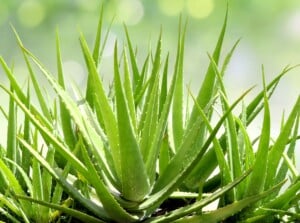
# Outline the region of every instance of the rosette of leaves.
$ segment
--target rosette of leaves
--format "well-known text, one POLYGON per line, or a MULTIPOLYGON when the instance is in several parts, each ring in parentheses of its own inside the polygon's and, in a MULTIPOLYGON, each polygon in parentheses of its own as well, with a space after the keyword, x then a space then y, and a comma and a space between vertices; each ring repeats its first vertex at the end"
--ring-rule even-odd
POLYGON ((263 79, 263 90, 248 104, 240 103, 251 89, 247 90, 230 105, 222 78, 237 43, 227 55, 220 69, 218 65, 227 23, 227 14, 213 54, 209 55, 210 63, 199 91, 195 96, 188 90, 186 102, 190 106, 185 105, 183 69, 186 26, 179 28, 177 50, 172 75, 170 75, 169 55, 162 59, 162 42, 160 33, 154 52, 150 51, 140 68, 128 31, 125 26, 126 42, 120 53, 117 42, 114 49, 112 86, 104 85, 101 75, 101 58, 109 32, 102 34, 102 13, 96 31, 94 47, 91 52, 84 37, 80 34, 80 44, 87 68, 87 80, 85 93, 74 86, 75 98, 66 90, 58 34, 56 39, 57 61, 57 78, 24 46, 17 34, 17 39, 28 69, 31 84, 25 92, 16 80, 13 69, 1 58, 1 64, 10 82, 10 88, 0 85, 10 96, 8 115, 8 142, 1 155, 1 193, 0 206, 1 214, 14 222, 60 222, 74 218, 87 222, 200 222, 237 221, 254 222, 298 219, 300 183, 294 163, 296 142, 298 138, 300 102, 298 98, 286 121, 282 122, 279 136, 272 141, 270 134, 271 125, 268 101, 280 80, 291 68, 287 67, 272 81, 267 85, 263 79), (52 103, 45 97, 37 78, 37 70, 47 79, 57 96, 52 103), (252 141, 246 128, 263 110, 263 122, 261 134, 252 141), (23 124, 19 125, 16 116, 16 107, 24 114, 23 124), (218 201, 218 207, 210 211, 203 209, 214 201, 218 201), (39 106, 30 102, 33 87, 39 106), (242 104, 241 114, 235 115, 232 109, 242 104), (289 175, 290 183, 281 191, 284 181, 289 175), (215 113, 219 119, 213 127, 211 121, 215 113), (216 104, 220 104, 220 111, 216 112, 216 104))

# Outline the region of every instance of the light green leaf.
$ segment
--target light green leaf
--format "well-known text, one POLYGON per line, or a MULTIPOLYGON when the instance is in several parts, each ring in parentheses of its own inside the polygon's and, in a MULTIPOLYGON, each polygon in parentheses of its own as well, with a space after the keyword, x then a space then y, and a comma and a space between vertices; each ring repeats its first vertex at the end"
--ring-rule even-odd
POLYGON ((172 222, 175 220, 196 212, 201 211, 202 208, 214 201, 220 197, 233 188, 246 178, 249 175, 250 171, 248 171, 245 173, 239 178, 235 180, 223 187, 218 191, 214 193, 213 193, 207 197, 196 202, 190 205, 180 208, 177 209, 168 213, 167 215, 159 217, 149 219, 149 222, 153 223, 168 222, 172 222))
MULTIPOLYGON (((60 104, 60 114, 61 124, 64 136, 65 141, 71 150, 75 147, 76 139, 75 137, 70 114, 64 103, 63 103, 61 99, 59 100, 60 104)), ((60 44, 58 31, 57 30, 56 37, 56 43, 57 63, 58 82, 63 89, 65 89, 64 77, 63 72, 62 61, 61 57, 60 44)))
MULTIPOLYGON (((17 124, 16 109, 13 97, 10 96, 9 101, 9 109, 8 118, 7 137, 7 145, 6 154, 7 158, 13 161, 14 162, 18 162, 17 159, 17 144, 16 140, 17 128, 17 124)), ((11 165, 9 165, 12 172, 15 174, 15 166, 11 165)), ((13 92, 13 88, 11 85, 11 89, 13 92)))
POLYGON ((276 186, 260 194, 255 195, 233 203, 226 206, 222 208, 219 208, 216 210, 196 216, 189 217, 180 219, 174 222, 178 223, 186 223, 184 222, 191 223, 214 223, 219 222, 243 210, 243 209, 252 205, 258 201, 269 195, 276 189, 282 185, 276 185, 276 186))
POLYGON ((117 173, 117 180, 121 179, 121 159, 118 134, 118 129, 117 122, 107 97, 104 90, 103 85, 98 75, 97 69, 93 60, 91 53, 90 53, 86 42, 83 36, 81 34, 80 41, 81 45, 85 58, 91 82, 89 86, 90 88, 94 89, 92 97, 94 98, 94 106, 100 106, 95 110, 98 110, 101 114, 102 119, 104 123, 106 133, 110 147, 111 153, 114 161, 114 165, 117 173))
POLYGON ((97 223, 105 223, 105 221, 102 221, 102 220, 89 215, 83 212, 63 206, 64 205, 59 205, 51 203, 36 199, 25 196, 18 195, 17 197, 20 199, 29 201, 37 204, 42 205, 49 208, 59 210, 71 216, 84 222, 97 223))
POLYGON ((177 76, 175 88, 174 92, 174 96, 172 114, 172 120, 173 134, 175 150, 176 151, 178 150, 183 138, 184 132, 184 127, 183 118, 184 120, 183 114, 184 116, 183 107, 183 69, 184 47, 185 43, 186 23, 182 32, 181 29, 181 22, 180 20, 180 25, 178 37, 177 52, 176 60, 175 65, 174 72, 174 76, 177 76))
POLYGON ((131 121, 128 105, 125 96, 121 81, 118 64, 117 45, 115 46, 114 61, 114 83, 116 98, 117 116, 119 131, 120 155, 121 164, 122 194, 126 200, 139 201, 143 199, 148 194, 150 189, 148 179, 140 150, 139 149, 137 141, 131 121))
POLYGON ((269 153, 268 160, 267 174, 265 184, 265 189, 269 188, 273 185, 277 171, 278 166, 287 142, 289 139, 290 134, 293 127, 296 121, 298 120, 297 117, 299 115, 300 107, 300 98, 299 96, 286 122, 277 139, 270 151, 269 153))
POLYGON ((170 195, 186 178, 190 172, 197 164, 212 142, 227 116, 232 110, 244 97, 251 89, 246 92, 234 102, 230 108, 220 119, 204 144, 204 145, 199 148, 195 145, 195 140, 197 136, 197 131, 199 131, 199 126, 200 118, 197 119, 192 128, 188 130, 184 139, 181 147, 171 161, 164 172, 160 175, 157 181, 154 186, 152 193, 149 198, 140 205, 140 209, 146 209, 150 207, 158 207, 160 203, 170 195))
POLYGON ((270 134, 270 127, 271 129, 270 120, 270 113, 268 100, 267 95, 267 90, 265 85, 265 81, 264 74, 263 75, 264 97, 264 115, 261 134, 256 156, 255 162, 253 168, 253 173, 251 174, 249 183, 247 186, 246 196, 249 196, 257 194, 263 191, 265 182, 267 166, 268 154, 269 150, 270 134))

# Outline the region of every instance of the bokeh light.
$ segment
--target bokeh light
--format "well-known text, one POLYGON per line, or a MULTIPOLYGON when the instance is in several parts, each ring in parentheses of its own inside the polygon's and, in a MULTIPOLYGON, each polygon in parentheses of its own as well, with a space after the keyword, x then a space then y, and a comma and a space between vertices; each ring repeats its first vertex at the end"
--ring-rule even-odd
POLYGON ((183 11, 184 7, 184 0, 175 0, 177 1, 171 0, 158 0, 157 2, 160 9, 163 13, 169 16, 175 16, 179 14, 183 11))
POLYGON ((299 39, 300 37, 300 11, 297 11, 293 13, 288 17, 286 24, 286 28, 285 33, 287 33, 288 36, 293 39, 299 39))
POLYGON ((192 18, 200 19, 208 17, 212 12, 214 8, 214 4, 213 0, 187 0, 186 4, 187 10, 190 16, 194 17, 192 18))
POLYGON ((27 27, 33 27, 37 26, 41 24, 45 17, 46 13, 45 9, 41 2, 33 0, 27 0, 29 1, 24 1, 20 4, 17 14, 18 12, 18 18, 21 24, 27 27))
POLYGON ((121 0, 117 7, 117 18, 120 22, 125 23, 128 25, 135 25, 140 22, 144 15, 144 8, 142 2, 137 0, 121 0))

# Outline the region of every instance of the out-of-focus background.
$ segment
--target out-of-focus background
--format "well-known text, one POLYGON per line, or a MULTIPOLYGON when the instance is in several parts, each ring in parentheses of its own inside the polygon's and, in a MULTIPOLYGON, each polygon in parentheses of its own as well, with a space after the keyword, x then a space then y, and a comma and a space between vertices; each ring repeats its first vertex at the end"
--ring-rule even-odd
MULTIPOLYGON (((83 32, 92 47, 101 4, 103 4, 104 12, 104 31, 108 27, 111 19, 115 17, 104 55, 102 73, 106 78, 111 77, 112 48, 116 37, 121 43, 124 39, 123 23, 127 24, 133 42, 137 47, 142 62, 144 58, 144 50, 149 48, 150 42, 154 46, 161 26, 163 30, 163 50, 165 55, 169 50, 171 54, 175 52, 179 17, 188 18, 188 25, 186 41, 186 49, 184 69, 186 74, 185 79, 187 84, 191 83, 192 90, 198 88, 207 67, 208 61, 207 52, 212 52, 224 19, 227 3, 229 3, 229 14, 228 27, 224 45, 224 53, 228 52, 237 39, 242 38, 229 66, 225 79, 232 101, 246 89, 256 84, 259 86, 253 91, 256 92, 261 89, 261 65, 264 64, 266 79, 270 80, 287 65, 300 64, 300 0, 275 1, 271 0, 159 0, 66 0, 1 0, 0 7, 0 55, 10 64, 14 64, 14 69, 20 80, 27 76, 27 71, 10 25, 14 26, 25 44, 50 70, 55 72, 55 31, 59 30, 65 73, 73 80, 79 84, 85 81, 85 69, 78 40, 79 32, 83 32)), ((271 101, 274 123, 280 123, 282 109, 289 111, 295 99, 299 96, 300 74, 300 69, 295 69, 283 80, 271 101)), ((7 98, 2 91, 0 97, 1 106, 6 106, 7 98)), ((0 69, 0 83, 7 83, 5 76, 0 69)), ((259 131, 260 123, 253 128, 259 131)))

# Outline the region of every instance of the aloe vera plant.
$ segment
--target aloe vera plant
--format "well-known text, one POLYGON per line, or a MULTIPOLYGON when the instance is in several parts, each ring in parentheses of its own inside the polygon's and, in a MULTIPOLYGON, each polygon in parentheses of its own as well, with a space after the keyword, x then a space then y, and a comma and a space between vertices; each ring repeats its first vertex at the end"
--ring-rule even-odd
POLYGON ((128 30, 125 25, 126 43, 122 47, 116 41, 113 62, 113 85, 108 87, 101 79, 101 58, 108 34, 102 35, 102 12, 98 24, 94 46, 91 52, 83 34, 80 35, 80 43, 87 70, 86 91, 74 87, 75 100, 66 89, 58 33, 56 38, 57 61, 57 74, 52 74, 23 44, 16 32, 16 37, 28 69, 29 75, 28 89, 24 90, 16 79, 12 68, 0 57, 0 61, 11 87, 0 86, 10 97, 8 112, 0 105, 8 123, 7 145, 1 149, 0 170, 0 216, 13 222, 60 222, 75 219, 85 222, 271 222, 276 220, 293 221, 298 219, 300 183, 294 161, 299 127, 300 97, 296 102, 287 119, 283 120, 279 136, 272 141, 270 133, 271 126, 269 100, 279 81, 293 67, 287 67, 269 84, 265 83, 263 74, 263 89, 248 105, 242 101, 252 89, 247 90, 232 103, 228 99, 223 77, 237 42, 221 64, 220 57, 227 24, 227 13, 213 54, 209 58, 209 65, 203 82, 196 95, 187 88, 186 100, 192 103, 191 110, 185 105, 184 72, 183 66, 186 25, 179 27, 177 49, 172 75, 170 75, 169 55, 162 59, 162 39, 160 33, 154 51, 150 51, 140 67, 128 30), (57 96, 50 104, 38 83, 36 69, 47 79, 57 96), (256 140, 250 138, 246 127, 263 111, 263 123, 261 133, 256 140), (215 112, 215 103, 221 104, 217 123, 212 127, 211 120, 215 112), (214 201, 218 202, 218 207, 210 212, 203 209, 214 201), (30 102, 34 91, 39 105, 30 102), (16 117, 18 112, 25 116, 21 123, 16 117), (237 106, 242 107, 240 115, 233 112, 237 106), (287 186, 282 187, 287 179, 287 186))

